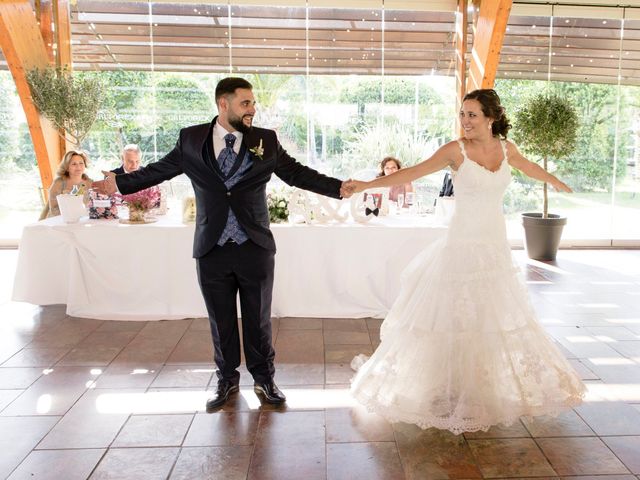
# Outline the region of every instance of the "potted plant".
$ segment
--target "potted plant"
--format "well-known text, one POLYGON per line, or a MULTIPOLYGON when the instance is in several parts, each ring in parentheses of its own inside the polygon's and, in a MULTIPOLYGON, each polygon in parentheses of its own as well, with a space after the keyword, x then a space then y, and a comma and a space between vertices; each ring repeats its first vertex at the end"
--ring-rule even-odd
POLYGON ((44 69, 34 69, 27 72, 27 79, 30 89, 32 98, 36 108, 58 128, 60 135, 74 145, 74 148, 81 148, 81 143, 89 132, 105 99, 105 89, 100 79, 94 76, 74 76, 69 70, 62 68, 49 67, 44 69))
MULTIPOLYGON (((528 98, 516 112, 515 117, 514 140, 525 153, 543 159, 543 168, 547 171, 549 159, 559 160, 575 150, 579 123, 577 112, 568 98, 548 93, 541 93, 528 98)), ((567 221, 566 217, 548 213, 548 185, 544 182, 543 191, 543 213, 523 213, 522 218, 525 231, 525 243, 529 257, 538 260, 555 260, 563 228, 567 221)))

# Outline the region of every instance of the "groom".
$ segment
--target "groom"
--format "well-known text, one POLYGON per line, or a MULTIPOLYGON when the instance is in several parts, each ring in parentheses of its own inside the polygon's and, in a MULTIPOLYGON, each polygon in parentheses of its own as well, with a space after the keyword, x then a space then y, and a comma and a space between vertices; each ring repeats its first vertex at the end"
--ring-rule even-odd
POLYGON ((239 293, 242 321, 242 332, 246 365, 254 380, 254 391, 265 403, 282 404, 287 400, 274 382, 274 355, 270 321, 274 268, 275 242, 269 227, 269 216, 266 200, 266 184, 274 173, 288 184, 335 198, 351 196, 347 183, 321 174, 296 162, 281 146, 274 131, 252 126, 256 103, 249 81, 231 77, 220 81, 216 87, 215 98, 219 114, 212 122, 181 129, 175 148, 160 160, 129 174, 119 175, 108 174, 104 181, 93 182, 93 188, 110 195, 118 190, 124 194, 132 193, 185 173, 191 180, 195 193, 197 212, 193 254, 196 260, 198 279, 208 312, 218 378, 216 393, 206 402, 207 412, 219 408, 239 389, 240 341, 237 317, 236 298, 239 293))

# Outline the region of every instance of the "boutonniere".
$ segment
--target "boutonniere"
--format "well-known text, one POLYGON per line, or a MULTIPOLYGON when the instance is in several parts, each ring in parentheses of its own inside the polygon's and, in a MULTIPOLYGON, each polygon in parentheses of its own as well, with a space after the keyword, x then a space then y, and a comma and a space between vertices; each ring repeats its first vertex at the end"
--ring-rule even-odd
POLYGON ((248 150, 261 160, 263 160, 263 155, 264 153, 263 142, 261 138, 258 145, 248 150))

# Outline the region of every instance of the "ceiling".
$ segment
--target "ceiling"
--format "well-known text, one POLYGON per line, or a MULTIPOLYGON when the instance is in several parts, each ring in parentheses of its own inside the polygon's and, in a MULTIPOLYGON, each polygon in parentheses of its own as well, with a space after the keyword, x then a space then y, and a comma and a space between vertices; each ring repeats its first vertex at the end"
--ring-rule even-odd
MULTIPOLYGON (((454 74, 454 13, 450 11, 427 11, 373 8, 287 7, 182 3, 77 0, 71 11, 72 48, 74 68, 82 70, 132 70, 226 72, 253 73, 395 75, 454 74)), ((612 9, 613 16, 574 8, 573 12, 587 11, 589 17, 554 15, 521 14, 526 8, 513 8, 502 49, 498 77, 559 80, 616 83, 619 75, 622 84, 640 85, 640 21, 637 8, 612 9)), ((472 45, 473 33, 470 25, 468 42, 472 45)))

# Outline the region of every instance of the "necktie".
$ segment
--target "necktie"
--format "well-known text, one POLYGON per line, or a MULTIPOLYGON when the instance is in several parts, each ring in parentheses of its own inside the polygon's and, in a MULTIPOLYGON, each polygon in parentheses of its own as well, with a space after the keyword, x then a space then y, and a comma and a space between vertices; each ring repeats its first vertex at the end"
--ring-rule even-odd
POLYGON ((229 133, 225 135, 224 139, 226 144, 225 148, 221 151, 219 155, 218 160, 222 173, 226 176, 228 175, 236 159, 237 155, 234 151, 233 148, 236 139, 235 135, 229 133))

